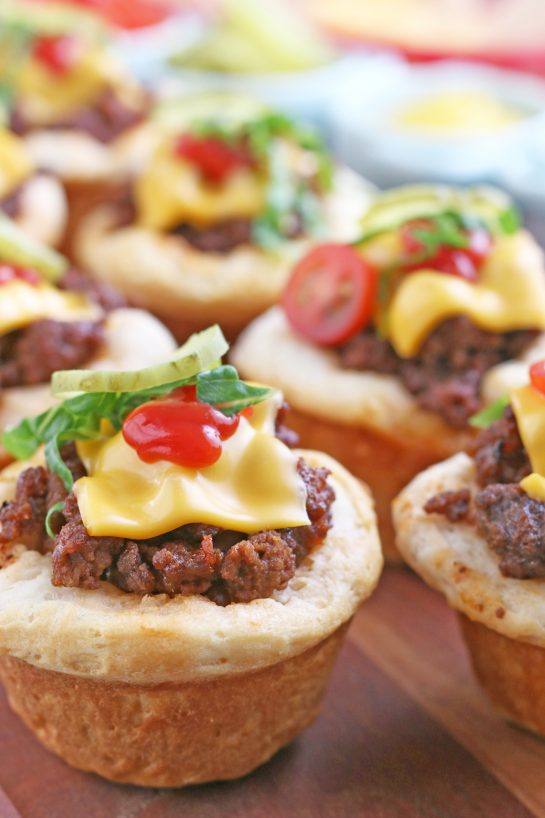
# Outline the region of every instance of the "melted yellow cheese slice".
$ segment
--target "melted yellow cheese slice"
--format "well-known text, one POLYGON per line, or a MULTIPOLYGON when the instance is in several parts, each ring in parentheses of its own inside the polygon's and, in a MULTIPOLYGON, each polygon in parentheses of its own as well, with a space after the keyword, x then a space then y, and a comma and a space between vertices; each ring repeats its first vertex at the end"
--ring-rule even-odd
POLYGON ((73 113, 79 109, 92 103, 107 85, 111 84, 117 73, 117 66, 112 64, 108 55, 100 49, 89 48, 82 43, 83 52, 72 68, 65 73, 57 74, 52 72, 37 59, 31 58, 24 63, 19 74, 17 85, 18 103, 29 120, 35 124, 49 124, 73 113))
POLYGON ((388 317, 388 337, 397 353, 402 357, 414 357, 425 339, 435 327, 447 319, 456 316, 466 316, 479 327, 490 332, 502 332, 527 328, 545 329, 545 271, 541 255, 528 235, 521 232, 515 235, 499 237, 493 250, 483 266, 478 283, 472 284, 458 277, 429 270, 423 270, 408 275, 404 278, 393 296, 388 317))
POLYGON ((4 198, 27 179, 33 171, 33 167, 31 159, 26 149, 24 142, 5 128, 0 128, 0 198, 4 198))
MULTIPOLYGON (((24 327, 40 319, 52 319, 65 322, 81 320, 98 320, 102 314, 99 308, 89 303, 83 295, 79 293, 61 291, 46 283, 42 283, 36 286, 20 280, 15 280, 0 285, 0 336, 24 327)), ((38 349, 35 354, 40 354, 38 349)))
POLYGON ((184 222, 200 227, 205 227, 229 218, 252 218, 263 210, 265 203, 265 182, 257 173, 248 168, 235 170, 222 185, 211 185, 204 182, 197 168, 175 156, 173 147, 170 143, 167 148, 161 149, 136 181, 135 194, 139 222, 142 226, 155 230, 166 230, 184 222))
POLYGON ((308 525, 305 486, 296 469, 297 456, 274 436, 274 418, 278 404, 275 399, 255 407, 251 420, 241 417, 238 429, 233 436, 224 442, 221 456, 214 465, 200 470, 182 467, 165 461, 149 464, 141 461, 135 450, 125 442, 121 433, 104 440, 77 443, 78 451, 90 475, 77 480, 74 487, 83 522, 91 535, 144 539, 165 533, 185 524, 199 522, 247 533, 273 528, 308 525))
POLYGON ((522 489, 534 499, 545 500, 545 396, 531 386, 527 385, 511 391, 510 397, 511 406, 515 415, 519 432, 529 457, 533 472, 522 480, 520 484, 522 489))

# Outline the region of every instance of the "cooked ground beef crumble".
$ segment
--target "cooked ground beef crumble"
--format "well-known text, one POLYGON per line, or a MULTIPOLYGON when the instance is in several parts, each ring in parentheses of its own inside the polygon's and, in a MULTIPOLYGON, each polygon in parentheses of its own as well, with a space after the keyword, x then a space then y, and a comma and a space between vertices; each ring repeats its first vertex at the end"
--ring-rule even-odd
POLYGON ((482 377, 491 367, 521 354, 538 335, 537 330, 521 330, 503 333, 491 333, 480 329, 465 317, 456 317, 443 322, 427 338, 416 357, 405 359, 399 357, 389 342, 377 335, 374 328, 366 329, 337 350, 341 364, 344 368, 377 372, 397 376, 422 408, 436 412, 448 423, 455 428, 466 428, 468 419, 481 408, 480 389, 482 377))
POLYGON ((442 514, 454 522, 464 519, 476 525, 479 532, 498 556, 500 571, 506 576, 522 579, 545 577, 545 503, 532 499, 519 486, 519 481, 531 472, 531 465, 520 436, 512 409, 508 407, 501 418, 495 422, 487 429, 481 431, 472 444, 470 452, 475 461, 477 490, 471 500, 469 490, 442 492, 431 497, 424 506, 425 512, 442 514))
MULTIPOLYGON (((165 593, 171 595, 203 594, 219 605, 268 597, 276 590, 285 587, 306 555, 323 541, 332 523, 331 507, 335 494, 327 479, 327 469, 310 467, 300 458, 296 466, 307 490, 306 506, 310 525, 264 531, 249 535, 201 524, 185 525, 160 536, 143 540, 131 540, 118 537, 92 537, 84 527, 74 493, 67 494, 60 479, 46 468, 36 467, 24 470, 18 479, 14 501, 5 503, 0 510, 0 566, 7 560, 2 560, 2 547, 7 554, 14 543, 21 543, 30 549, 52 554, 52 583, 57 586, 97 589, 101 580, 106 580, 124 591, 140 594, 165 593), (47 536, 44 525, 48 509, 60 501, 64 501, 63 510, 54 515, 51 526, 56 533, 54 538, 47 536)), ((76 480, 86 473, 73 444, 62 449, 62 457, 76 480)))
POLYGON ((49 383, 52 373, 58 370, 81 367, 95 354, 104 342, 104 326, 102 321, 89 321, 63 322, 48 319, 37 321, 24 328, 0 337, 0 388, 49 383))
MULTIPOLYGON (((41 130, 76 130, 86 132, 102 143, 108 144, 130 128, 142 122, 146 116, 150 101, 137 110, 125 104, 114 89, 106 88, 92 104, 78 109, 68 116, 50 125, 39 126, 41 130)), ((10 128, 17 134, 23 136, 37 128, 33 123, 27 120, 21 110, 15 106, 11 113, 10 128)))

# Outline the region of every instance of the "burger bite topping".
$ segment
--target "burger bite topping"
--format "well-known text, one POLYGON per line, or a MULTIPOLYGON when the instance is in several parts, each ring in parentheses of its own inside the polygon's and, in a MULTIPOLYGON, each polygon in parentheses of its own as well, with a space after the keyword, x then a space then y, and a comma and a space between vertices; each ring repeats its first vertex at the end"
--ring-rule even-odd
POLYGON ((193 119, 186 131, 160 146, 153 160, 138 178, 135 187, 137 220, 142 226, 183 236, 188 242, 205 251, 223 252, 248 242, 270 249, 301 233, 312 234, 319 231, 321 224, 319 199, 331 186, 331 163, 319 138, 312 129, 299 127, 287 117, 278 113, 258 111, 239 119, 193 119))
POLYGON ((188 133, 179 137, 174 148, 176 156, 188 161, 198 169, 206 181, 212 184, 221 185, 238 167, 252 167, 253 161, 249 151, 240 144, 232 144, 215 136, 198 136, 188 133))
MULTIPOLYGON (((499 557, 499 568, 504 575, 520 579, 545 577, 545 461, 543 457, 545 438, 545 395, 542 390, 543 383, 541 379, 545 366, 545 362, 539 362, 531 367, 532 384, 511 391, 509 406, 502 399, 475 418, 475 424, 484 426, 469 450, 475 461, 477 489, 471 501, 463 507, 457 500, 460 491, 443 492, 430 498, 424 506, 425 512, 443 514, 453 522, 464 518, 476 525, 479 532, 499 557)), ((463 489, 469 499, 469 489, 463 489)))
POLYGON ((99 292, 75 271, 66 271, 66 261, 57 253, 33 241, 6 218, 0 218, 0 388, 32 385, 48 382, 53 372, 62 368, 82 366, 97 352, 104 342, 104 327, 102 302, 108 301, 106 292, 99 292), (45 281, 44 277, 56 282, 57 286, 45 281))
POLYGON ((274 433, 285 435, 281 397, 270 389, 242 382, 232 366, 210 368, 226 348, 220 332, 214 328, 191 338, 170 362, 136 372, 58 372, 53 379, 53 392, 79 392, 37 418, 26 420, 4 435, 4 444, 15 456, 28 457, 44 442, 47 467, 27 470, 20 479, 14 500, 0 511, 4 552, 18 538, 42 551, 53 551, 53 584, 95 588, 103 579, 133 593, 204 593, 220 604, 266 596, 287 583, 299 562, 324 537, 331 524, 330 507, 334 497, 325 469, 312 469, 294 455, 274 433), (74 440, 77 459, 64 445, 74 440), (43 536, 36 537, 36 518, 43 536))
POLYGON ((342 367, 397 375, 422 407, 438 412, 450 425, 462 429, 481 404, 480 381, 489 368, 521 353, 545 326, 545 280, 538 251, 523 234, 514 235, 519 223, 508 199, 498 191, 483 189, 462 191, 446 188, 407 187, 380 195, 363 218, 363 236, 354 246, 326 245, 315 247, 296 265, 281 300, 288 321, 297 333, 315 344, 336 347, 342 367))

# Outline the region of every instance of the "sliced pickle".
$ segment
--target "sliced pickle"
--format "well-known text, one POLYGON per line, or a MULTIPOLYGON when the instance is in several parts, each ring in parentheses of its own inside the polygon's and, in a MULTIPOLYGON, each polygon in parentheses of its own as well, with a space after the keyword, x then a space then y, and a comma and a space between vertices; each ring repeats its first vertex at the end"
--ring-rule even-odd
POLYGON ((176 98, 166 99, 156 105, 153 116, 155 120, 163 127, 169 130, 178 131, 189 128, 193 123, 201 121, 212 121, 220 125, 236 127, 261 116, 269 109, 265 104, 250 95, 240 94, 228 91, 213 91, 186 95, 182 99, 176 98))
POLYGON ((240 34, 260 49, 270 59, 270 70, 289 71, 313 68, 328 62, 333 58, 333 53, 324 40, 301 15, 297 14, 290 3, 277 0, 262 0, 258 3, 253 0, 228 0, 224 7, 226 26, 240 34))
POLYGON ((30 268, 41 274, 44 278, 53 283, 59 280, 67 268, 68 262, 63 256, 54 250, 38 242, 29 236, 7 217, 0 213, 0 262, 7 262, 24 267, 30 268))
POLYGON ((52 377, 51 389, 53 396, 63 399, 84 392, 133 392, 192 378, 200 372, 212 368, 218 364, 221 358, 228 351, 228 345, 218 324, 191 336, 184 345, 180 347, 168 361, 138 370, 128 371, 72 370, 55 372, 52 377))
POLYGON ((510 197, 499 189, 487 186, 467 188, 458 188, 445 186, 409 185, 393 189, 380 195, 373 201, 360 222, 363 232, 356 244, 367 241, 384 232, 393 230, 410 220, 437 216, 449 212, 456 213, 484 224, 494 233, 504 233, 513 232, 518 226, 518 217, 510 197))
POLYGON ((322 65, 334 59, 334 53, 319 32, 300 14, 293 10, 288 0, 226 0, 222 6, 223 18, 215 25, 194 46, 172 58, 172 62, 189 68, 238 74, 286 72, 311 69, 322 65))

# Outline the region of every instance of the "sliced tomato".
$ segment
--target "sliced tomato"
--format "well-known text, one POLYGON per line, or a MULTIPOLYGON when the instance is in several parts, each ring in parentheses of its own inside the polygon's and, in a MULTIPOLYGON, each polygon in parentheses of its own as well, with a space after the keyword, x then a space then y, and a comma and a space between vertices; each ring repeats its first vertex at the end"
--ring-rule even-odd
POLYGON ((377 272, 350 246, 329 243, 315 247, 297 264, 285 289, 282 299, 282 305, 291 326, 303 337, 319 345, 332 346, 345 342, 369 323, 374 310, 377 284, 377 272))
POLYGON ((545 360, 541 360, 531 365, 529 370, 531 386, 545 396, 545 360))
POLYGON ((237 168, 252 165, 252 160, 248 152, 239 145, 229 143, 216 137, 201 137, 190 134, 184 134, 178 140, 175 147, 176 155, 188 161, 197 167, 207 181, 213 184, 222 184, 237 168))

